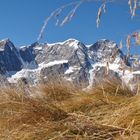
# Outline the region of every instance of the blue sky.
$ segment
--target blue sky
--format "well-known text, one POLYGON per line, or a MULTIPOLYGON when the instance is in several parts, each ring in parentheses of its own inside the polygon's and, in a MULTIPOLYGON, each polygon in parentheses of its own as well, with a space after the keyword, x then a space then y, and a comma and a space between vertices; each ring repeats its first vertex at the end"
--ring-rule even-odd
MULTIPOLYGON (((42 41, 52 43, 52 42, 63 41, 69 38, 75 38, 81 41, 86 44, 90 44, 94 43, 99 39, 106 38, 114 41, 119 43, 121 39, 125 40, 126 36, 130 33, 140 28, 140 18, 138 17, 132 20, 129 14, 129 8, 127 5, 127 0, 121 0, 115 4, 107 4, 107 13, 102 16, 101 23, 100 27, 97 30, 96 25, 96 19, 97 13, 100 3, 87 3, 81 6, 78 10, 76 14, 71 22, 62 27, 55 27, 55 21, 51 20, 47 28, 42 41)), ((52 11, 64 4, 71 2, 76 0, 0 0, 0 19, 1 17, 0 24, 0 39, 6 38, 10 38, 10 40, 14 42, 15 45, 20 46, 28 44, 35 42, 46 17, 49 16, 52 11)), ((132 53, 140 53, 140 47, 136 46, 133 46, 132 53)), ((66 15, 66 12, 71 9, 67 9, 63 12, 63 16, 66 15)), ((140 11, 136 13, 140 15, 140 11)))

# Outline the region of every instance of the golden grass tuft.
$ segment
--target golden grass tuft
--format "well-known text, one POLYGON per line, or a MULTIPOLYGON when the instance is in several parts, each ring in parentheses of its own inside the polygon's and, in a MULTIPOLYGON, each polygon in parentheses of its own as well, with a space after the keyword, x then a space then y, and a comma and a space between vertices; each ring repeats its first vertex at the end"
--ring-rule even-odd
POLYGON ((113 81, 107 80, 106 81, 86 92, 78 90, 71 85, 65 84, 52 84, 39 86, 36 88, 34 88, 34 93, 40 93, 40 96, 34 96, 26 95, 20 92, 13 88, 1 89, 0 100, 0 139, 7 140, 35 140, 33 139, 42 140, 76 140, 74 139, 83 140, 103 140, 107 139, 118 140, 136 140, 140 139, 140 94, 135 95, 127 88, 125 86, 114 80, 113 81))
POLYGON ((69 84, 65 82, 61 81, 62 82, 51 82, 45 85, 41 85, 39 88, 40 91, 42 92, 45 99, 46 100, 49 102, 53 102, 52 101, 54 102, 66 100, 70 98, 77 93, 78 93, 78 90, 71 84, 69 84))
POLYGON ((101 81, 103 82, 99 82, 97 86, 91 90, 95 91, 93 92, 98 92, 98 94, 102 94, 103 93, 104 95, 109 94, 111 94, 115 96, 119 95, 120 97, 120 95, 129 96, 134 96, 132 95, 136 93, 133 93, 127 85, 124 84, 126 83, 122 83, 119 79, 114 79, 108 78, 110 79, 105 79, 101 81))

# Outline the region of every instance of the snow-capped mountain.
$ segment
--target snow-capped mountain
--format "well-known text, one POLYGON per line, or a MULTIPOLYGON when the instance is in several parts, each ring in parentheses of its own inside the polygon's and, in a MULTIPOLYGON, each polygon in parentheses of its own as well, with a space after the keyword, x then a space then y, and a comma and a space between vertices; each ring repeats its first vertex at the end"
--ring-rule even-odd
POLYGON ((4 77, 11 83, 15 83, 19 80, 23 78, 31 84, 36 84, 42 82, 46 82, 51 80, 55 78, 62 78, 77 85, 81 85, 85 88, 89 88, 96 84, 101 80, 105 78, 111 77, 112 78, 116 78, 123 81, 128 84, 131 84, 131 88, 136 81, 135 79, 139 79, 140 75, 140 66, 139 59, 135 56, 133 56, 129 59, 124 55, 122 51, 118 48, 116 43, 112 41, 104 39, 98 41, 92 45, 85 45, 79 41, 74 39, 70 39, 63 42, 53 43, 55 44, 49 44, 45 43, 43 44, 35 43, 28 46, 23 46, 17 49, 14 45, 9 39, 7 39, 0 41, 0 74, 4 77))

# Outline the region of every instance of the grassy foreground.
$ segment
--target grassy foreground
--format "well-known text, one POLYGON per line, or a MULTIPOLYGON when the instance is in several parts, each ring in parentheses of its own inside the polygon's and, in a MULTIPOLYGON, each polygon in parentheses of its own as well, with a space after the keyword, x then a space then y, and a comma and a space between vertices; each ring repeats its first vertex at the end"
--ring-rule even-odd
POLYGON ((17 88, 12 88, 8 87, 0 89, 0 140, 140 140, 140 94, 135 95, 130 92, 126 87, 123 87, 116 82, 111 82, 109 81, 86 92, 78 90, 74 87, 70 85, 62 84, 55 84, 43 85, 30 89, 32 96, 28 95, 25 90, 20 90, 17 88))

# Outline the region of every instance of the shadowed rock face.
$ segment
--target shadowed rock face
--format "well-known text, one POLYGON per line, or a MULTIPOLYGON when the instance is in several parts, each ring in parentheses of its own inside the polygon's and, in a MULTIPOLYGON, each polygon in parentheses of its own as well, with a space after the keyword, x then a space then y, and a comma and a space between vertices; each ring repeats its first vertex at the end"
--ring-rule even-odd
POLYGON ((22 64, 19 58, 19 55, 17 50, 13 44, 12 42, 7 39, 8 40, 4 40, 0 42, 0 73, 3 74, 7 72, 5 71, 17 71, 21 70, 22 66, 22 64))
POLYGON ((27 46, 20 48, 20 49, 19 51, 20 55, 24 62, 30 63, 30 62, 34 61, 36 56, 35 52, 34 47, 38 45, 38 43, 33 43, 33 44, 26 47, 27 46))
POLYGON ((46 76, 44 77, 49 80, 49 79, 53 78, 54 75, 55 77, 59 75, 61 76, 62 74, 63 76, 66 70, 66 68, 67 70, 69 66, 68 63, 63 63, 61 64, 56 64, 52 66, 42 68, 40 72, 40 73, 42 76, 42 77, 46 76))
MULTIPOLYGON (((36 43, 16 49, 12 43, 8 40, 4 40, 0 42, 0 74, 6 74, 8 81, 12 83, 17 81, 21 78, 26 78, 27 82, 33 84, 38 83, 42 80, 45 82, 49 81, 55 77, 62 79, 62 78, 75 84, 76 85, 84 85, 84 87, 92 86, 97 84, 97 79, 102 82, 102 79, 111 77, 119 79, 119 80, 124 79, 128 72, 123 77, 122 70, 123 68, 130 69, 129 66, 132 66, 134 60, 133 56, 128 62, 124 61, 126 57, 113 41, 105 40, 99 40, 94 44, 90 46, 86 46, 82 43, 74 39, 66 40, 68 41, 52 44, 42 44, 36 43), (108 68, 108 75, 105 74, 108 68), (122 69, 122 61, 124 63, 122 69), (14 71, 15 73, 11 72, 14 71), (107 65, 108 62, 108 67, 107 65)), ((139 61, 133 68, 138 71, 140 67, 139 61)))

